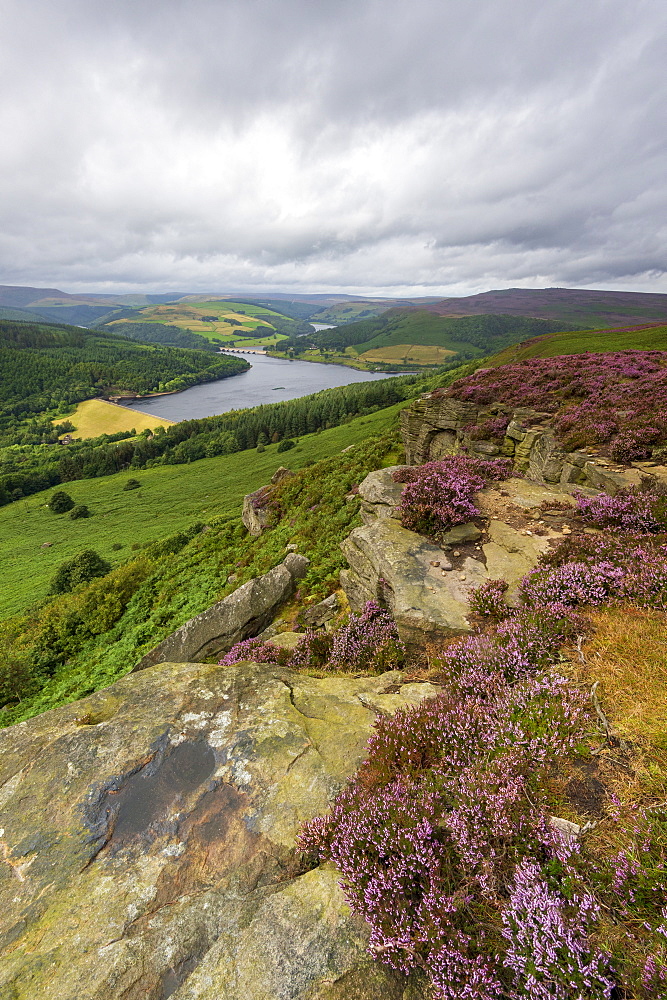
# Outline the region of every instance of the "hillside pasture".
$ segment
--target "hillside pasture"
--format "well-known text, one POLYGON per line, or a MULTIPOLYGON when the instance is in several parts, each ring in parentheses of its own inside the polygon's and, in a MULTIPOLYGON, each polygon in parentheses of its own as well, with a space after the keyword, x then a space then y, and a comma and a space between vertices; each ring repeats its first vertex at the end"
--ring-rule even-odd
POLYGON ((148 306, 138 310, 131 318, 127 317, 114 322, 112 328, 114 332, 122 334, 122 324, 132 322, 152 322, 175 326, 202 335, 211 341, 234 339, 240 335, 251 334, 257 330, 260 335, 264 331, 271 335, 276 332, 271 324, 271 317, 279 314, 263 307, 220 300, 189 300, 148 306))
MULTIPOLYGON (((90 399, 79 403, 74 413, 64 418, 73 424, 75 429, 71 436, 78 439, 95 438, 104 434, 113 434, 134 429, 138 433, 148 429, 153 430, 159 426, 167 427, 172 425, 174 421, 140 412, 100 399, 90 399)), ((63 417, 54 419, 53 424, 62 422, 63 417)))
POLYGON ((456 351, 435 345, 403 344, 397 344, 393 346, 374 348, 366 351, 359 355, 361 360, 371 363, 376 362, 427 365, 437 365, 445 363, 456 354, 456 351))
POLYGON ((265 484, 282 464, 296 470, 311 462, 338 454, 342 449, 389 429, 395 422, 397 413, 407 403, 400 403, 371 415, 356 418, 345 425, 302 437, 297 446, 284 454, 277 452, 277 444, 268 445, 263 453, 251 450, 180 465, 169 465, 66 483, 0 508, 0 562, 4 569, 0 586, 0 619, 19 612, 46 597, 52 577, 61 563, 90 547, 115 566, 130 559, 132 550, 184 529, 193 522, 240 515, 243 496, 265 484), (70 494, 75 503, 89 506, 90 518, 71 520, 67 514, 55 515, 47 506, 54 490, 64 490, 70 494), (127 491, 123 488, 129 478, 138 478, 141 488, 127 491))

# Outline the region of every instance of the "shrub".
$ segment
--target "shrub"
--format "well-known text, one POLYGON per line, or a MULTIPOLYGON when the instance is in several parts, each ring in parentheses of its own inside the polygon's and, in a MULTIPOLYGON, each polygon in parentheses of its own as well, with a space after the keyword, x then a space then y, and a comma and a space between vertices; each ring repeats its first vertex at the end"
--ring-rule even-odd
POLYGON ((265 445, 261 443, 257 445, 256 450, 259 454, 265 452, 265 445))
POLYGON ((507 460, 489 460, 475 459, 464 456, 452 456, 439 461, 430 462, 418 467, 408 467, 396 471, 393 475, 394 481, 407 483, 401 498, 401 521, 404 526, 418 532, 436 536, 447 528, 470 520, 480 513, 473 501, 475 494, 491 481, 504 479, 511 475, 511 463, 507 460))
POLYGON ((257 662, 276 662, 295 669, 358 670, 377 672, 393 669, 402 664, 405 652, 390 614, 373 602, 367 602, 359 616, 353 614, 338 628, 331 633, 307 630, 293 651, 282 650, 269 641, 265 642, 258 638, 248 639, 238 643, 218 662, 222 665, 228 665, 244 660, 253 660, 257 662))
POLYGON ((51 511, 58 514, 67 512, 74 507, 74 502, 71 496, 64 491, 58 490, 53 493, 48 505, 51 511))
POLYGON ((50 592, 54 594, 66 593, 95 578, 106 575, 111 569, 111 565, 93 550, 84 550, 80 554, 61 564, 52 580, 50 592))
POLYGON ((69 516, 71 519, 88 518, 90 515, 90 511, 87 505, 83 504, 79 504, 72 507, 69 516))
POLYGON ((280 648, 269 641, 265 641, 258 637, 243 640, 235 644, 223 658, 217 662, 221 665, 226 666, 245 661, 250 661, 258 663, 285 663, 288 651, 280 648))
POLYGON ((478 587, 471 589, 469 602, 472 611, 480 616, 491 617, 499 620, 507 616, 509 609, 505 601, 504 596, 508 589, 508 583, 502 579, 496 579, 487 581, 478 587))
POLYGON ((0 661, 0 707, 9 702, 19 702, 24 698, 34 694, 40 687, 43 679, 26 655, 4 654, 0 661))
POLYGON ((284 452, 290 450, 296 446, 296 442, 290 439, 282 439, 278 444, 276 451, 279 452, 284 452))
POLYGON ((123 491, 127 491, 136 489, 141 487, 141 483, 135 478, 130 478, 132 479, 127 480, 123 487, 123 491))
POLYGON ((114 551, 118 551, 122 549, 123 547, 122 543, 121 543, 116 542, 111 545, 111 549, 114 551))
POLYGON ((593 497, 579 496, 577 500, 578 509, 585 520, 599 527, 617 527, 629 532, 650 533, 667 531, 667 491, 648 480, 640 487, 631 487, 619 490, 613 497, 603 492, 593 497))

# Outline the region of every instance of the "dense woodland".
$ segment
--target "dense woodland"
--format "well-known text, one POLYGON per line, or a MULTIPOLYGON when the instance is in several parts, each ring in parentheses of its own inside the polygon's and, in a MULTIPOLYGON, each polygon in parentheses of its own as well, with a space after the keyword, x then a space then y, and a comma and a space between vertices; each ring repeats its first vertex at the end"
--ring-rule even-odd
POLYGON ((73 404, 85 399, 122 392, 142 394, 159 391, 176 391, 190 386, 240 373, 249 367, 245 360, 174 347, 141 344, 107 333, 92 333, 83 329, 2 321, 0 325, 0 436, 19 420, 48 411, 65 411, 73 404))
POLYGON ((202 335, 173 325, 145 322, 125 322, 121 324, 111 324, 105 329, 109 332, 128 339, 142 342, 213 352, 218 352, 218 347, 202 335))

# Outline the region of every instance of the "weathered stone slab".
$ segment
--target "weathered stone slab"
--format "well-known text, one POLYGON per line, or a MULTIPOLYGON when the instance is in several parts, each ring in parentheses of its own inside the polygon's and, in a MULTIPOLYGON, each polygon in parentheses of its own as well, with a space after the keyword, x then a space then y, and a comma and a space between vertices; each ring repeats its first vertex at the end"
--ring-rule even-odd
POLYGON ((322 812, 360 763, 377 712, 390 712, 436 693, 432 685, 404 684, 398 671, 371 678, 332 677, 316 680, 268 665, 240 664, 226 669, 212 664, 170 663, 132 675, 89 697, 0 732, 0 824, 3 854, 0 864, 0 996, 9 1000, 264 1000, 402 1000, 409 981, 374 963, 366 953, 368 931, 345 904, 336 873, 327 867, 306 871, 294 843, 302 822, 322 812))
POLYGON ((379 599, 387 603, 396 621, 401 638, 409 646, 423 646, 424 642, 447 638, 470 631, 468 619, 468 590, 470 586, 479 586, 487 577, 482 561, 468 557, 458 572, 444 572, 437 564, 442 558, 442 551, 422 536, 403 527, 394 519, 376 519, 373 523, 354 529, 341 546, 351 569, 341 575, 341 583, 354 610, 359 610, 366 600, 379 599))
POLYGON ((235 643, 258 634, 269 625, 278 607, 294 592, 296 581, 304 576, 310 561, 303 556, 290 552, 283 562, 262 576, 252 579, 199 615, 192 618, 143 657, 134 667, 134 671, 142 670, 157 663, 169 661, 199 661, 229 650, 235 643))

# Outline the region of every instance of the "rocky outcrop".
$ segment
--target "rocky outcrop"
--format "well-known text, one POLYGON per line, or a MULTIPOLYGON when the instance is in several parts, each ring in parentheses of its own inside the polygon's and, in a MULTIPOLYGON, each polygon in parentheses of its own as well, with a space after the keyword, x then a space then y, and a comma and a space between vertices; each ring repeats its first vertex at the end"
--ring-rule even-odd
POLYGON ((283 562, 260 577, 251 579, 227 597, 188 621, 142 658, 133 669, 137 671, 165 661, 200 661, 226 651, 243 639, 256 636, 269 625, 280 605, 293 594, 297 581, 305 575, 309 562, 304 556, 289 552, 283 562))
POLYGON ((403 485, 392 482, 392 468, 371 473, 359 487, 364 525, 353 530, 341 546, 350 568, 341 571, 341 582, 353 610, 359 611, 368 600, 380 601, 392 611, 402 640, 414 654, 425 646, 471 631, 469 602, 470 590, 488 579, 505 578, 510 585, 509 601, 515 601, 518 582, 534 567, 548 546, 568 533, 568 512, 559 508, 575 505, 570 494, 516 477, 489 487, 476 496, 481 515, 479 522, 457 525, 444 535, 440 546, 400 525, 398 506, 403 485), (554 504, 554 514, 546 515, 542 507, 554 504))
POLYGON ((333 593, 323 600, 302 610, 300 616, 300 621, 309 628, 319 628, 325 626, 335 618, 341 609, 341 603, 337 594, 333 593))
POLYGON ((377 964, 366 954, 367 930, 345 904, 336 872, 327 867, 308 869, 294 845, 300 823, 323 811, 360 762, 376 713, 389 713, 435 693, 430 684, 405 684, 397 672, 370 678, 332 677, 316 680, 267 665, 239 664, 229 669, 210 664, 170 663, 126 677, 101 692, 0 732, 0 949, 0 996, 17 1000, 277 1000, 415 1000, 419 995, 408 981, 377 964))
POLYGON ((293 476, 294 472, 281 465, 274 473, 269 484, 245 496, 242 505, 242 520, 249 533, 258 537, 270 524, 271 520, 271 507, 270 502, 277 485, 284 480, 293 476))
POLYGON ((535 481, 566 486, 577 485, 597 490, 604 489, 613 495, 621 487, 638 484, 643 474, 663 479, 667 469, 651 463, 635 463, 630 467, 623 467, 596 454, 591 450, 566 452, 559 445, 550 424, 551 415, 528 408, 511 408, 497 402, 484 406, 452 398, 436 390, 421 397, 401 413, 401 429, 408 464, 418 465, 465 449, 467 454, 480 457, 508 457, 513 460, 515 469, 535 481), (505 434, 500 438, 479 439, 476 434, 489 422, 502 418, 509 419, 505 434))

